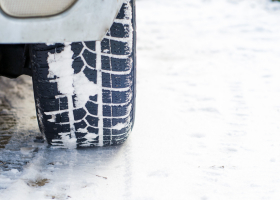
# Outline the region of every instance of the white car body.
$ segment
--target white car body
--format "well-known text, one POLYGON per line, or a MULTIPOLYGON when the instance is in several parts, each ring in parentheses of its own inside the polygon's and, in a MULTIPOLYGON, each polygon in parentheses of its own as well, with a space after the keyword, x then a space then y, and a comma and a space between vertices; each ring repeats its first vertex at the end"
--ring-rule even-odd
POLYGON ((0 44, 30 43, 44 43, 67 42, 83 41, 102 40, 107 31, 111 26, 122 5, 126 0, 78 0, 71 8, 60 14, 48 17, 18 18, 12 17, 6 14, 0 9, 0 44))

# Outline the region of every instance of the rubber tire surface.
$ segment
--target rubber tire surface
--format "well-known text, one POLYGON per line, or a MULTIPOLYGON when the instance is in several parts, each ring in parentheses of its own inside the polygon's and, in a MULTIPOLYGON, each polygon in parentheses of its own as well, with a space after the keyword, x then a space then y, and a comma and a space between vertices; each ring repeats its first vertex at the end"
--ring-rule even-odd
MULTIPOLYGON (((121 144, 126 140, 133 127, 135 115, 136 49, 135 14, 135 0, 131 0, 123 5, 112 26, 101 42, 95 41, 67 43, 45 44, 34 44, 30 45, 31 60, 33 73, 33 84, 38 123, 41 131, 45 136, 49 144, 62 146, 75 143, 76 147, 91 146, 100 146, 121 144), (61 55, 68 49, 70 52, 70 47, 73 55, 70 63, 73 73, 66 77, 64 75, 52 74, 49 60, 51 56, 55 58, 61 55), (80 88, 82 80, 77 82, 73 81, 74 76, 85 77, 85 81, 95 85, 99 92, 95 91, 86 91, 92 93, 92 95, 88 95, 84 105, 77 105, 79 97, 79 91, 75 88, 80 88), (68 83, 67 87, 73 90, 73 93, 65 93, 60 87, 62 77, 64 81, 64 86, 68 83)), ((67 65, 67 63, 62 63, 62 65, 67 65)))

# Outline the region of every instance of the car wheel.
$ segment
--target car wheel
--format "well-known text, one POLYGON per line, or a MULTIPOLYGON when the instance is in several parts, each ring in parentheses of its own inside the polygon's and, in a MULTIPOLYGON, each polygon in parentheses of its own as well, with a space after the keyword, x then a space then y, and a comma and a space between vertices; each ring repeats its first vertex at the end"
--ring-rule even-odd
POLYGON ((112 26, 102 41, 91 41, 67 43, 45 44, 34 44, 30 45, 31 60, 33 73, 33 84, 38 123, 41 131, 45 136, 49 144, 57 146, 69 146, 78 147, 97 146, 114 145, 123 143, 127 138, 131 131, 134 123, 135 114, 136 54, 135 7, 135 0, 123 4, 112 26))

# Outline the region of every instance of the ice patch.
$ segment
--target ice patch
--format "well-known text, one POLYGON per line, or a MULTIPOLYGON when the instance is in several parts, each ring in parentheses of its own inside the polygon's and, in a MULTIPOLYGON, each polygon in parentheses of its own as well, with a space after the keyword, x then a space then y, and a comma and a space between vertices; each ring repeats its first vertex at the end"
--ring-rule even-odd
POLYGON ((61 140, 53 140, 53 143, 51 143, 55 146, 58 146, 54 143, 59 141, 60 143, 62 140, 63 144, 63 147, 70 149, 72 149, 76 148, 76 144, 77 138, 76 140, 75 134, 73 134, 74 136, 73 138, 71 134, 70 136, 70 133, 59 133, 60 137, 61 135, 61 140))
POLYGON ((79 132, 84 133, 88 133, 88 132, 85 127, 83 130, 82 128, 80 128, 76 131, 79 132))
POLYGON ((56 122, 56 115, 53 114, 51 119, 48 119, 49 122, 56 122))
POLYGON ((83 72, 78 74, 74 75, 74 85, 76 97, 75 99, 76 101, 75 103, 77 108, 81 108, 85 106, 85 105, 89 99, 90 96, 94 96, 97 94, 100 87, 92 82, 88 80, 88 79, 83 72))
POLYGON ((10 171, 15 174, 16 174, 20 172, 16 169, 11 169, 10 171))
POLYGON ((54 43, 46 43, 47 46, 50 46, 56 44, 54 43))
POLYGON ((128 125, 125 123, 120 123, 116 124, 116 125, 111 128, 113 129, 120 130, 126 127, 128 125))
POLYGON ((36 149, 32 147, 23 147, 19 150, 21 150, 21 153, 26 155, 31 153, 36 149))
POLYGON ((72 67, 73 60, 72 57, 74 53, 71 49, 71 45, 68 43, 69 44, 65 44, 64 50, 59 53, 53 53, 55 54, 48 53, 48 57, 47 61, 49 66, 49 71, 48 78, 53 78, 57 77, 55 81, 56 83, 57 81, 58 89, 62 94, 69 95, 73 95, 74 91, 74 88, 69 86, 73 85, 73 78, 74 71, 72 67))
POLYGON ((87 134, 84 138, 88 140, 89 141, 94 139, 98 137, 98 134, 91 133, 87 133, 87 134))

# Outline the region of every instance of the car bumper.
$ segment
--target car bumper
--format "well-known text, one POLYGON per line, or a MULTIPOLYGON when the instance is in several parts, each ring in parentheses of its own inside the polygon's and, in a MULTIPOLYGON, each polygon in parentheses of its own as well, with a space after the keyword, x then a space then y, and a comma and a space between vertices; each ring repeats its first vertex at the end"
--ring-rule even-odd
POLYGON ((16 18, 8 16, 2 11, 0 11, 0 25, 1 29, 0 34, 0 44, 25 43, 50 43, 67 42, 82 41, 101 40, 111 26, 113 21, 125 0, 80 0, 68 10, 58 15, 50 17, 34 18, 16 18))

